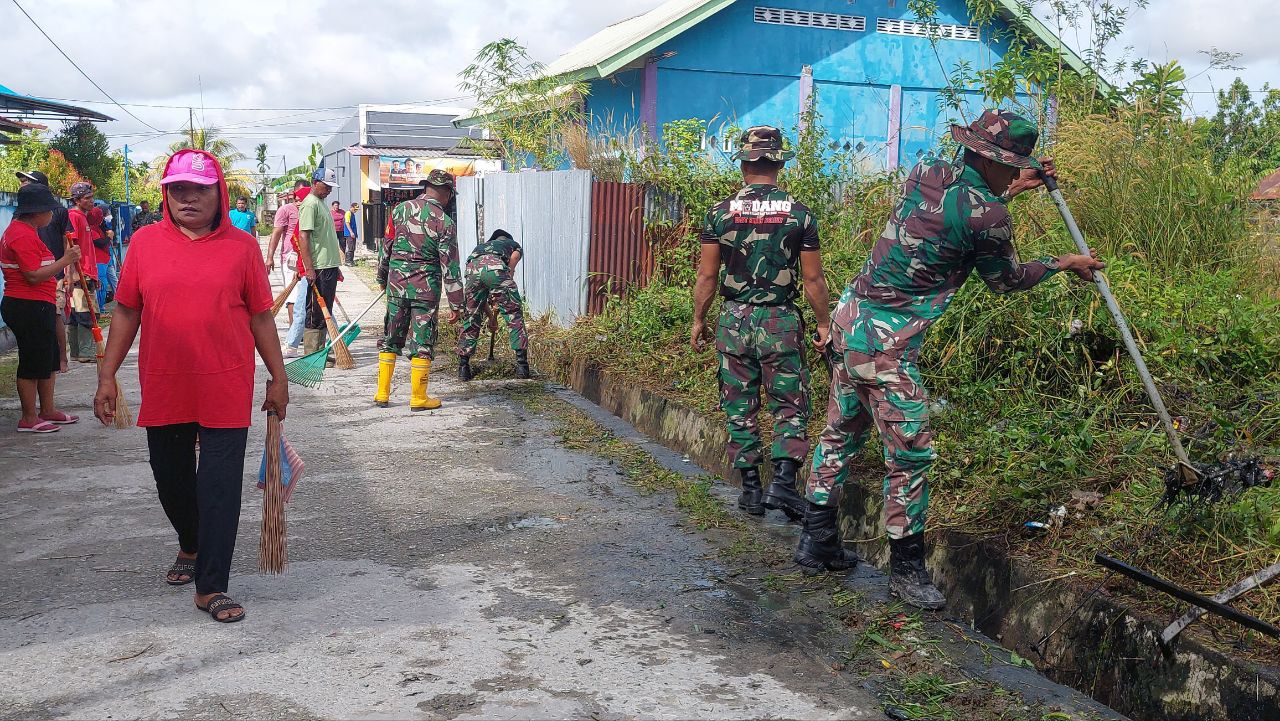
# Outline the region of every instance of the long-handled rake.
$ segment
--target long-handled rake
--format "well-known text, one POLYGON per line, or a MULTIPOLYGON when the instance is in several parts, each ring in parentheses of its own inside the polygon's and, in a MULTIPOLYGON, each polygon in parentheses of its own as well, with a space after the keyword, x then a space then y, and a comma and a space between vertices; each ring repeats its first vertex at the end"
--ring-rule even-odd
MULTIPOLYGON (((335 345, 332 339, 327 345, 319 350, 285 364, 286 375, 289 382, 308 387, 315 388, 321 384, 326 365, 328 351, 335 345)), ((345 326, 341 332, 341 339, 347 344, 351 344, 360 333, 360 327, 358 323, 384 296, 385 292, 378 295, 362 313, 349 325, 345 326)))
MULTIPOLYGON (((1160 419, 1178 462, 1178 470, 1185 484, 1194 484, 1200 480, 1200 472, 1192 464, 1179 436, 1177 429, 1138 347, 1127 322, 1103 274, 1095 271, 1094 280, 1120 332, 1123 341, 1143 383, 1148 396, 1160 419)), ((1041 177, 1080 253, 1088 256, 1090 250, 1054 178, 1042 173, 1041 177)))

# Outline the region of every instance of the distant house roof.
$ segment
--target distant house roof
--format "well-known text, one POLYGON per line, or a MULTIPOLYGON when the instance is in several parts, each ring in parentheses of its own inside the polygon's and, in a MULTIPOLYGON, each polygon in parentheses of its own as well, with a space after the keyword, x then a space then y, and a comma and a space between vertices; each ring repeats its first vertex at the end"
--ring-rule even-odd
POLYGON ((1256 201, 1273 201, 1280 200, 1280 169, 1263 178, 1249 199, 1256 201))
POLYGON ((18 93, 0 84, 0 113, 21 118, 39 120, 87 120, 97 122, 113 121, 114 118, 98 112, 72 105, 33 97, 18 93))
MULTIPOLYGON (((628 19, 607 27, 572 48, 545 68, 548 76, 565 76, 566 81, 588 80, 607 77, 645 58, 660 45, 681 34, 733 3, 736 0, 669 0, 648 13, 628 19)), ((1024 8, 1019 0, 996 0, 999 12, 1009 22, 1024 29, 1047 47, 1060 53, 1068 66, 1083 77, 1096 77, 1105 94, 1116 94, 1115 88, 1097 74, 1077 53, 1067 46, 1042 23, 1024 8)))
POLYGON ((353 156, 383 156, 437 158, 446 155, 445 151, 439 150, 410 147, 384 146, 367 146, 353 145, 346 149, 353 156))

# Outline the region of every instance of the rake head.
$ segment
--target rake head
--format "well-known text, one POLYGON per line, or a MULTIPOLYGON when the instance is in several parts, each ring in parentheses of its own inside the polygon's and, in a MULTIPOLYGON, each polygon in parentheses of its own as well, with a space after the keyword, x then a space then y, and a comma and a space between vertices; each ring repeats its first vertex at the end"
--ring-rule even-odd
MULTIPOLYGON (((330 344, 319 350, 285 364, 286 375, 289 382, 311 388, 319 387, 323 379, 328 354, 331 349, 330 344)), ((345 344, 353 343, 360 332, 360 325, 353 324, 343 328, 340 332, 340 336, 345 344)))

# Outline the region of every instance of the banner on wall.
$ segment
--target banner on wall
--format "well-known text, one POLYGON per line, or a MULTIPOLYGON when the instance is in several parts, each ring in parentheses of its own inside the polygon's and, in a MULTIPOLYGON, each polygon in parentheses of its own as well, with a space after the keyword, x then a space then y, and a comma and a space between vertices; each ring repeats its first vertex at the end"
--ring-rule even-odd
POLYGON ((379 180, 382 187, 389 187, 393 185, 418 185, 433 170, 442 168, 456 177, 470 176, 482 172, 501 169, 501 161, 486 159, 451 158, 434 158, 379 156, 379 180))

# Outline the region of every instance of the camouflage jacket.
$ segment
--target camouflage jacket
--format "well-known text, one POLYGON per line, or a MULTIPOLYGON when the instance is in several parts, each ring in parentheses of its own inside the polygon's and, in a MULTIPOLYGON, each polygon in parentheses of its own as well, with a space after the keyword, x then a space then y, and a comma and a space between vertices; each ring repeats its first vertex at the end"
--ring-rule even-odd
POLYGON ((435 201, 420 197, 398 204, 393 211, 394 238, 382 240, 377 281, 387 287, 389 296, 411 299, 434 297, 438 303, 443 275, 443 289, 447 294, 450 308, 461 310, 463 286, 460 275, 457 240, 454 222, 435 201))
POLYGON ((800 252, 819 250, 819 238, 816 220, 811 210, 774 185, 748 185, 736 194, 713 207, 707 215, 701 237, 702 244, 719 243, 723 268, 720 295, 728 300, 759 305, 780 305, 792 302, 798 294, 800 252))
POLYGON ((1025 263, 1020 262, 1012 242, 1012 220, 1004 201, 993 194, 977 171, 963 164, 926 158, 913 169, 904 187, 904 196, 892 214, 862 271, 848 286, 833 322, 859 336, 853 324, 857 316, 867 321, 865 343, 855 345, 856 351, 883 351, 906 346, 918 347, 924 332, 946 310, 958 290, 975 269, 988 287, 999 294, 1029 289, 1057 272, 1056 258, 1045 258, 1025 263))
POLYGON ((509 265, 512 255, 517 252, 523 253, 522 246, 513 239, 505 237, 498 237, 479 244, 469 256, 468 262, 484 256, 492 256, 500 258, 505 265, 509 265))

